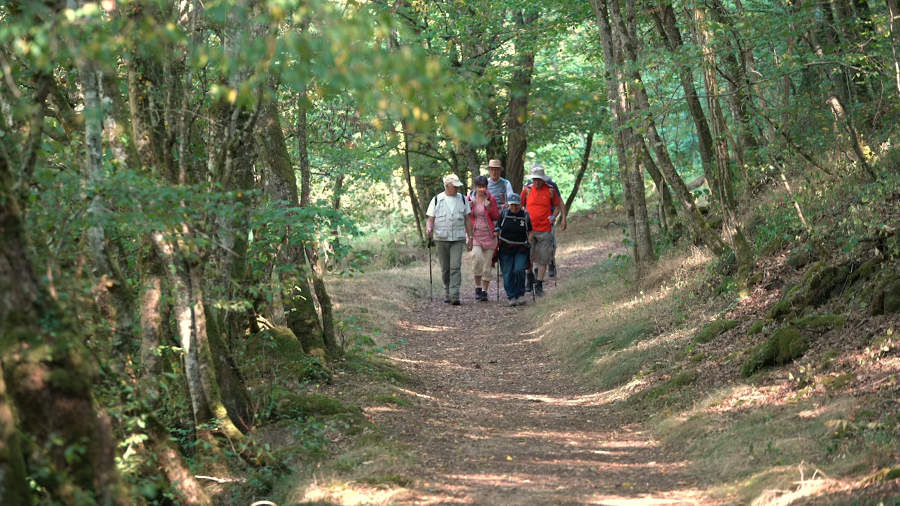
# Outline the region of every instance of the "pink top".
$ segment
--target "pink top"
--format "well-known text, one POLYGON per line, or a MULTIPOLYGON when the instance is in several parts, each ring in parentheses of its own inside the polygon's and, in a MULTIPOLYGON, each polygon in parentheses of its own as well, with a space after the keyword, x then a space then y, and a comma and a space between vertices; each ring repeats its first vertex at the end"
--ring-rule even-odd
POLYGON ((488 214, 488 209, 484 204, 478 203, 474 197, 471 201, 471 206, 474 229, 474 244, 486 249, 494 249, 496 245, 496 241, 494 237, 493 223, 488 214))

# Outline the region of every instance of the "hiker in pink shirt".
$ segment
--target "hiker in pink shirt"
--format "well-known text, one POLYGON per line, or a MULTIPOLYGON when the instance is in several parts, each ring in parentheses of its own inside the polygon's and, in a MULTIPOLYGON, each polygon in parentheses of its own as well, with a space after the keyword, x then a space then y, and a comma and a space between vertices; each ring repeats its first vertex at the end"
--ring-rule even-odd
POLYGON ((471 212, 469 216, 471 221, 474 239, 472 251, 476 301, 488 301, 487 294, 491 277, 492 258, 497 244, 494 228, 494 223, 499 215, 499 207, 495 198, 487 189, 488 181, 486 177, 479 175, 474 178, 474 189, 468 197, 471 212))

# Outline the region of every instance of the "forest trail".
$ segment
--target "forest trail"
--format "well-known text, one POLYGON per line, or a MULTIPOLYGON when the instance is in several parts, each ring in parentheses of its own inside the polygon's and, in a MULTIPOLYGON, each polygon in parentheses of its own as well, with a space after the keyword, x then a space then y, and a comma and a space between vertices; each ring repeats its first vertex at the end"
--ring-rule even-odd
MULTIPOLYGON (((409 491, 391 498, 391 504, 706 504, 713 503, 695 488, 696 478, 690 475, 685 460, 661 447, 642 425, 621 425, 611 393, 594 391, 577 385, 561 363, 546 351, 535 329, 527 327, 520 315, 530 307, 505 307, 503 294, 498 304, 493 280, 488 303, 473 301, 471 278, 464 272, 462 307, 449 306, 436 297, 434 302, 424 301, 399 326, 399 336, 407 341, 390 355, 414 380, 407 393, 416 400, 409 406, 369 413, 392 438, 406 445, 418 462, 409 491)), ((621 242, 609 241, 562 256, 559 282, 544 283, 548 298, 565 289, 567 278, 574 279, 582 268, 592 265, 621 247, 621 242)), ((434 293, 441 292, 439 280, 434 293)))

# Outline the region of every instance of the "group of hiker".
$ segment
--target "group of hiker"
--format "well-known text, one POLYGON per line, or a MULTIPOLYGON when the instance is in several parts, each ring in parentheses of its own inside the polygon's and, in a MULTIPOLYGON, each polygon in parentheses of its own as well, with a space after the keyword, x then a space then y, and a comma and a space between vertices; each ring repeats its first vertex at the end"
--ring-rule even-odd
POLYGON ((503 277, 503 286, 510 306, 525 305, 527 301, 525 294, 533 291, 534 296, 543 296, 545 277, 556 277, 555 256, 556 243, 554 231, 558 218, 561 231, 566 229, 566 214, 558 188, 540 164, 532 165, 526 178, 528 182, 519 195, 515 193, 510 182, 500 176, 502 165, 500 160, 493 159, 488 162, 488 176, 476 175, 473 180, 473 188, 467 197, 461 194, 463 184, 456 175, 452 174, 443 177, 444 190, 431 199, 427 211, 426 233, 430 244, 434 242, 441 269, 445 303, 460 305, 461 265, 464 248, 472 253, 476 301, 486 301, 494 262, 498 261, 503 277))

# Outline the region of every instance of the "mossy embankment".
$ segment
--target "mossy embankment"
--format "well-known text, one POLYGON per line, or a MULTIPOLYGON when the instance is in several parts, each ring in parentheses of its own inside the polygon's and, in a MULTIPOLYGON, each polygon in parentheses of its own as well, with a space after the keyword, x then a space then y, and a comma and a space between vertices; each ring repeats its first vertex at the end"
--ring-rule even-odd
POLYGON ((668 447, 683 453, 706 479, 707 490, 727 502, 771 501, 778 497, 815 502, 847 497, 884 498, 900 489, 891 472, 897 465, 896 447, 900 446, 900 410, 896 401, 900 380, 898 281, 900 247, 895 227, 877 225, 897 223, 898 206, 892 206, 894 175, 876 183, 860 183, 847 194, 834 189, 802 202, 818 228, 804 231, 790 199, 773 188, 759 197, 761 203, 747 220, 758 257, 749 295, 741 298, 729 263, 690 246, 665 248, 653 272, 639 283, 632 280, 629 259, 614 256, 585 271, 563 291, 534 308, 530 315, 542 341, 569 365, 579 381, 607 390, 612 407, 622 413, 623 422, 649 422, 668 447), (850 204, 860 215, 849 221, 839 211, 856 199, 870 204, 866 209, 850 204))

